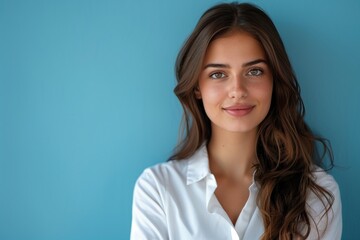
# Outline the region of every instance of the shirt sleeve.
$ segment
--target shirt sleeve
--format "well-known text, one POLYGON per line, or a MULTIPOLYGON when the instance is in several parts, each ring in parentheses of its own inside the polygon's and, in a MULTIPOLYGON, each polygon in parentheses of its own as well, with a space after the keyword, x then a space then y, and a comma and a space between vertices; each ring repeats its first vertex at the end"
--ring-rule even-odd
MULTIPOLYGON (((317 183, 323 187, 333 195, 334 199, 333 203, 327 214, 324 215, 325 211, 325 208, 321 200, 313 193, 310 201, 309 202, 308 209, 310 214, 311 230, 309 237, 307 239, 335 240, 340 240, 342 232, 342 211, 340 191, 338 185, 332 176, 326 174, 323 179, 322 179, 317 183)), ((327 204, 326 199, 323 203, 327 204)))
POLYGON ((144 171, 142 175, 138 179, 135 185, 133 198, 132 215, 132 221, 130 238, 131 240, 148 239, 157 239, 161 240, 168 239, 167 226, 166 221, 166 217, 164 209, 164 197, 162 193, 164 188, 163 185, 165 183, 160 183, 155 177, 153 173, 149 169, 144 171))

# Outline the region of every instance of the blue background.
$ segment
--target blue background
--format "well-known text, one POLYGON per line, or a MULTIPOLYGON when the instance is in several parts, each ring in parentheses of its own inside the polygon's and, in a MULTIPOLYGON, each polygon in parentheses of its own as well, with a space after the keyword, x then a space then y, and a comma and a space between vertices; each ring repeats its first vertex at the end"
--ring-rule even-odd
MULTIPOLYGON (((44 240, 69 239, 128 239, 130 230, 132 192, 135 181, 144 168, 167 159, 176 143, 181 113, 181 109, 172 91, 175 85, 174 64, 178 50, 202 13, 217 1, 210 0, 204 1, 185 0, 93 1, 40 1, 0 0, 0 240, 29 239, 44 240)), ((359 142, 360 130, 360 81, 359 77, 360 63, 360 1, 312 1, 265 0, 253 2, 259 5, 272 17, 282 36, 302 88, 302 94, 307 110, 306 119, 315 132, 327 137, 331 141, 338 167, 332 171, 340 186, 342 194, 344 226, 343 239, 357 239, 360 225, 360 146, 359 142)))

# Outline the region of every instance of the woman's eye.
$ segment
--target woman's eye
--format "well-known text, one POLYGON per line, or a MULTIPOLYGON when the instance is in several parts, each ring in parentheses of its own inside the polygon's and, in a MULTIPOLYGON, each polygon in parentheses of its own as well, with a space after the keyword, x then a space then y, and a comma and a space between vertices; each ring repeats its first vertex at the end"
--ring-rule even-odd
POLYGON ((263 74, 263 71, 260 69, 251 69, 248 73, 249 76, 259 76, 263 74))
POLYGON ((216 73, 212 73, 210 76, 210 78, 215 79, 220 79, 226 77, 226 75, 224 73, 220 72, 214 72, 216 73))

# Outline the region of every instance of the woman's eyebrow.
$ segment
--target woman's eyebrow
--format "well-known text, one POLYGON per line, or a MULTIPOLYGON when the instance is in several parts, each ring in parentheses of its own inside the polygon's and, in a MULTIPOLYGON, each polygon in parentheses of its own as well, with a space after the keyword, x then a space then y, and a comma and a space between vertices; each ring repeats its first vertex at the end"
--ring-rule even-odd
POLYGON ((243 67, 246 67, 260 63, 264 63, 267 64, 268 62, 264 59, 258 59, 242 64, 243 67))
POLYGON ((209 68, 230 68, 230 65, 226 64, 212 63, 208 63, 210 64, 205 65, 204 69, 209 68))
MULTIPOLYGON (((209 68, 230 68, 230 65, 229 64, 213 63, 209 63, 204 66, 204 69, 209 68)), ((250 61, 243 64, 242 63, 242 67, 246 67, 260 63, 264 63, 267 64, 267 61, 264 59, 255 59, 257 60, 250 61)))

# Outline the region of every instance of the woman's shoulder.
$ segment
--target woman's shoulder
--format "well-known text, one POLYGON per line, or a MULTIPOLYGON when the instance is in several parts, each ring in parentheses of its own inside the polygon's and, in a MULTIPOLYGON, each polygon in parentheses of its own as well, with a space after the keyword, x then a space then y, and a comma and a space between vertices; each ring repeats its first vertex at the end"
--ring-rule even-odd
POLYGON ((312 210, 312 215, 316 215, 321 216, 327 208, 329 203, 331 202, 331 208, 333 209, 332 213, 337 212, 341 212, 341 199, 339 187, 336 181, 333 176, 323 169, 319 167, 315 167, 313 171, 313 179, 317 185, 326 190, 328 194, 320 194, 319 188, 314 188, 310 191, 308 196, 307 201, 308 208, 312 210))
POLYGON ((311 217, 311 223, 312 229, 310 235, 308 239, 318 239, 318 233, 321 233, 321 239, 341 239, 342 225, 342 212, 341 199, 339 187, 334 177, 320 167, 315 167, 312 173, 313 179, 317 185, 321 187, 326 190, 328 194, 319 194, 319 190, 313 189, 309 194, 307 200, 307 210, 311 217))
POLYGON ((318 167, 314 167, 313 171, 312 172, 313 179, 317 185, 318 185, 333 193, 333 194, 339 192, 339 187, 335 179, 330 173, 326 171, 322 168, 318 167))
POLYGON ((146 168, 140 175, 137 180, 137 183, 145 181, 149 183, 155 184, 158 185, 162 185, 172 181, 175 179, 179 180, 187 178, 186 177, 186 175, 188 160, 172 160, 165 162, 156 164, 152 166, 146 168))
POLYGON ((170 160, 166 162, 156 164, 156 165, 146 168, 140 176, 138 180, 144 179, 152 179, 152 181, 159 182, 163 184, 171 184, 175 183, 179 184, 183 183, 186 184, 193 179, 200 179, 209 173, 208 158, 207 151, 205 145, 202 145, 196 152, 189 157, 184 159, 178 160, 170 160))

